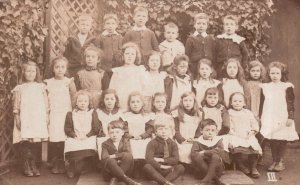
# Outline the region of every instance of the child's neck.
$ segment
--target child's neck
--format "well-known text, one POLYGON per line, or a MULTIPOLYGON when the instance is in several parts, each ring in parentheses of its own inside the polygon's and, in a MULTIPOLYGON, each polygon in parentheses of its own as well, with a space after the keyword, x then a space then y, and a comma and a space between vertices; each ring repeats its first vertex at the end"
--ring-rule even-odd
POLYGON ((142 110, 136 111, 131 110, 132 113, 135 114, 141 114, 142 110))
POLYGON ((209 81, 211 79, 207 78, 200 77, 200 80, 205 81, 209 81))
POLYGON ((151 70, 150 68, 149 73, 155 74, 160 72, 157 70, 151 70))
POLYGON ((186 75, 187 74, 177 74, 177 78, 178 77, 182 79, 184 79, 186 75))
POLYGON ((131 67, 136 65, 134 64, 128 64, 126 63, 122 66, 127 67, 131 67))
POLYGON ((79 35, 84 36, 88 35, 88 33, 85 33, 79 32, 79 35))
POLYGON ((156 112, 154 113, 159 114, 164 114, 165 113, 164 110, 156 110, 156 112))
POLYGON ((105 110, 109 112, 109 113, 113 111, 114 108, 109 108, 105 107, 105 110))
POLYGON ((61 80, 64 79, 64 76, 55 76, 53 77, 57 80, 61 80))
POLYGON ((78 107, 78 111, 87 112, 88 111, 88 107, 87 109, 79 109, 78 107))

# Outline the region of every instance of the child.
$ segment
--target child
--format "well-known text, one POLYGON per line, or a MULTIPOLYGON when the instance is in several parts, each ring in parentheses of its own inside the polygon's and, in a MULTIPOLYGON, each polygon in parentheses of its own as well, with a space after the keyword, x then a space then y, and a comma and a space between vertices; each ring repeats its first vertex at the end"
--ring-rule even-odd
POLYGON ((96 111, 90 107, 92 106, 91 98, 88 91, 84 90, 81 90, 76 93, 76 95, 74 99, 76 103, 76 107, 72 112, 68 112, 66 116, 65 124, 64 128, 67 138, 65 141, 65 159, 69 165, 67 169, 67 174, 69 178, 74 178, 76 172, 83 173, 83 168, 91 158, 96 156, 96 148, 97 150, 96 141, 96 136, 103 136, 103 132, 101 123, 98 118, 96 111))
POLYGON ((217 87, 221 89, 221 85, 219 80, 214 79, 216 76, 216 74, 213 68, 212 64, 210 60, 205 58, 206 59, 201 59, 197 64, 197 68, 198 70, 196 78, 193 83, 193 88, 195 89, 196 95, 196 99, 199 105, 200 105, 203 100, 204 96, 205 93, 207 89, 213 87, 217 87))
POLYGON ((60 173, 64 173, 65 169, 64 164, 64 142, 66 138, 64 131, 64 125, 67 112, 72 111, 72 100, 76 92, 75 82, 74 84, 73 78, 69 78, 65 77, 66 72, 68 64, 67 58, 63 57, 57 57, 52 60, 51 68, 53 73, 54 73, 54 77, 49 79, 45 80, 47 92, 48 92, 48 96, 50 108, 50 123, 48 128, 49 130, 49 149, 52 159, 53 167, 50 171, 55 174, 60 173))
POLYGON ((115 89, 120 99, 120 108, 126 110, 128 101, 128 96, 131 92, 136 91, 142 92, 143 91, 145 70, 144 66, 137 66, 141 63, 141 58, 140 51, 138 47, 135 43, 130 42, 123 45, 122 51, 123 55, 124 65, 120 67, 114 68, 112 69, 113 73, 110 81, 109 88, 114 89, 115 89))
POLYGON ((172 181, 176 180, 180 176, 184 173, 184 166, 178 163, 179 161, 179 157, 178 148, 175 142, 169 137, 171 132, 171 124, 166 124, 167 119, 166 121, 160 120, 162 121, 155 121, 154 125, 156 137, 148 143, 146 151, 146 163, 143 168, 145 172, 150 178, 156 182, 161 185, 173 185, 172 181))
POLYGON ((145 111, 150 113, 151 109, 152 97, 156 92, 163 92, 165 91, 164 86, 164 79, 166 78, 167 74, 166 72, 162 71, 160 71, 161 64, 161 60, 160 53, 156 51, 152 51, 150 55, 147 63, 147 67, 148 69, 145 74, 145 80, 144 84, 145 86, 143 92, 144 92, 145 100, 145 111))
POLYGON ((133 157, 131 153, 130 145, 129 140, 123 137, 124 133, 124 123, 120 120, 116 120, 109 123, 108 128, 109 139, 106 140, 102 145, 102 151, 101 155, 103 166, 103 171, 102 169, 103 175, 105 180, 110 180, 110 185, 114 185, 117 184, 117 181, 122 181, 129 185, 142 185, 127 176, 131 174, 133 167, 133 157))
POLYGON ((91 43, 93 43, 95 39, 90 33, 90 31, 92 27, 92 19, 91 15, 83 14, 79 16, 78 21, 79 32, 77 35, 73 35, 69 36, 65 44, 65 50, 63 54, 68 60, 69 61, 69 65, 68 72, 70 77, 75 77, 77 73, 82 67, 83 61, 84 61, 84 57, 83 53, 85 48, 91 43))
POLYGON ((111 71, 111 68, 116 67, 122 66, 121 62, 122 62, 121 58, 122 58, 121 54, 122 44, 122 36, 115 30, 118 26, 119 21, 116 14, 108 13, 110 14, 105 14, 103 20, 104 26, 104 30, 98 39, 96 44, 103 52, 103 56, 101 66, 102 69, 106 71, 111 71))
POLYGON ((124 38, 123 43, 132 42, 136 43, 139 47, 141 50, 141 63, 139 64, 145 64, 146 62, 146 57, 151 51, 156 50, 154 51, 159 51, 158 41, 157 40, 154 32, 147 28, 145 25, 148 20, 148 11, 146 8, 142 7, 136 7, 134 11, 133 19, 134 21, 134 27, 125 34, 124 38))
POLYGON ((196 31, 190 36, 188 38, 185 45, 186 49, 186 54, 190 59, 189 68, 191 71, 193 76, 196 76, 198 72, 197 69, 197 65, 198 61, 204 58, 206 58, 210 60, 213 60, 214 42, 214 38, 206 33, 209 22, 209 18, 207 14, 203 13, 200 13, 195 15, 194 20, 194 27, 196 31))
POLYGON ((249 53, 247 47, 246 48, 245 38, 240 36, 236 34, 236 32, 238 28, 238 18, 232 15, 228 15, 223 18, 223 22, 224 32, 223 34, 217 36, 216 43, 216 59, 215 68, 217 72, 218 78, 220 77, 221 73, 222 67, 227 60, 227 59, 232 58, 236 58, 240 61, 243 68, 245 69, 248 64, 249 57, 249 53))
POLYGON ((266 74, 265 67, 257 60, 255 60, 250 62, 248 67, 246 71, 247 80, 248 80, 245 85, 245 96, 247 101, 246 103, 246 107, 253 112, 257 119, 259 115, 260 101, 261 95, 261 91, 260 84, 265 80, 265 76, 266 74))
POLYGON ((178 27, 175 23, 171 22, 168 22, 164 27, 164 34, 165 40, 159 44, 159 48, 161 53, 162 53, 162 68, 165 70, 167 70, 172 64, 174 60, 175 56, 185 54, 185 48, 183 44, 178 40, 177 41, 178 35, 178 27))
POLYGON ((176 109, 177 108, 180 101, 180 98, 184 92, 191 91, 192 87, 190 75, 188 75, 188 68, 189 58, 185 55, 179 55, 174 58, 174 63, 171 75, 167 76, 164 82, 165 87, 165 91, 168 97, 167 105, 167 109, 171 110, 171 111, 176 109))
POLYGON ((230 124, 229 115, 227 110, 222 103, 223 102, 220 93, 219 89, 215 87, 211 87, 206 90, 202 104, 203 119, 213 119, 217 126, 217 131, 218 135, 223 135, 228 134, 228 133, 230 129, 230 124))
POLYGON ((99 104, 99 100, 101 95, 101 91, 105 89, 107 85, 108 77, 109 79, 107 72, 106 74, 104 70, 98 68, 97 66, 101 59, 102 55, 102 51, 93 45, 90 45, 85 49, 84 54, 86 60, 85 68, 79 71, 75 77, 75 82, 77 89, 78 90, 79 90, 83 89, 88 90, 91 95, 92 99, 92 107, 97 108, 99 104))
POLYGON ((288 81, 287 76, 287 70, 286 66, 282 63, 278 62, 271 62, 268 67, 268 77, 270 81, 269 83, 260 84, 262 91, 262 96, 261 103, 263 106, 261 112, 261 129, 260 133, 267 139, 270 141, 271 153, 272 153, 273 161, 272 165, 267 170, 274 171, 281 171, 285 169, 283 161, 288 141, 294 141, 299 139, 296 130, 295 132, 294 115, 294 100, 295 98, 293 90, 294 86, 288 81))
POLYGON ((222 72, 223 74, 222 84, 222 88, 224 99, 223 97, 224 101, 226 107, 229 107, 229 98, 233 92, 238 92, 244 93, 244 86, 245 82, 243 69, 242 68, 238 60, 239 59, 231 58, 224 64, 222 72))
POLYGON ((228 162, 229 156, 225 153, 221 136, 217 136, 218 131, 217 130, 217 124, 211 119, 205 119, 201 121, 201 131, 202 135, 194 142, 191 151, 191 157, 193 166, 195 166, 197 178, 202 178, 199 184, 208 185, 213 184, 213 181, 217 181, 221 175, 224 169, 223 160, 228 162))
POLYGON ((40 176, 40 172, 36 165, 40 148, 41 142, 48 140, 48 128, 47 130, 49 116, 48 115, 49 111, 47 95, 44 83, 40 83, 40 76, 39 69, 36 63, 29 61, 31 62, 24 63, 22 67, 22 77, 18 85, 12 90, 13 94, 13 106, 14 122, 13 139, 13 143, 20 143, 21 150, 22 154, 24 171, 23 172, 25 176, 29 177, 36 176, 40 176))
POLYGON ((230 97, 230 109, 228 110, 230 118, 229 148, 230 148, 232 154, 236 164, 239 169, 240 170, 247 175, 249 175, 254 178, 259 178, 260 175, 256 168, 258 160, 258 156, 262 154, 262 150, 255 136, 259 131, 259 126, 258 122, 255 118, 253 113, 249 110, 244 108, 246 100, 244 95, 239 92, 234 92, 230 97), (243 154, 248 156, 249 168, 244 165, 242 157, 243 154))
POLYGON ((175 135, 174 137, 178 144, 180 161, 186 163, 191 163, 190 154, 191 149, 194 138, 198 138, 200 135, 200 123, 202 116, 195 98, 195 94, 192 92, 185 92, 181 97, 180 103, 178 109, 178 110, 172 112, 173 118, 174 116, 175 128, 175 135))

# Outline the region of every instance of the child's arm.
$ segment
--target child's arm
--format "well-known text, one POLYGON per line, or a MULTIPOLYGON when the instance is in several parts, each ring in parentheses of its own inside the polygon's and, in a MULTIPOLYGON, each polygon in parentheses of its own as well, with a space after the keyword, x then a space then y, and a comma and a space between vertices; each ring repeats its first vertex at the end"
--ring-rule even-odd
POLYGON ((102 124, 98 117, 97 112, 94 110, 92 114, 92 127, 91 131, 87 134, 85 135, 88 137, 94 136, 95 135, 101 137, 105 136, 105 134, 103 132, 102 124))
POLYGON ((250 110, 251 108, 251 91, 250 87, 246 81, 246 84, 244 86, 244 93, 246 101, 245 104, 246 102, 246 108, 250 110))
POLYGON ((44 89, 43 94, 45 104, 46 112, 46 119, 48 125, 50 122, 49 118, 50 108, 49 101, 46 89, 44 89))
POLYGON ((230 129, 230 119, 229 114, 227 110, 223 105, 221 109, 222 125, 222 127, 218 134, 219 135, 224 135, 229 133, 230 129))
POLYGON ((82 89, 79 77, 79 74, 77 73, 74 78, 74 82, 77 90, 81 90, 82 89))
POLYGON ((201 130, 201 125, 199 121, 198 126, 195 133, 194 138, 198 138, 202 135, 201 130))
POLYGON ((159 163, 154 159, 155 155, 155 150, 157 147, 155 142, 152 142, 155 140, 153 140, 149 142, 146 148, 146 154, 145 159, 146 163, 150 164, 151 165, 156 169, 160 169, 162 164, 159 163))
POLYGON ((109 88, 109 85, 112 74, 111 70, 110 72, 105 72, 103 77, 101 81, 102 85, 102 90, 105 90, 109 88))
POLYGON ((198 153, 202 151, 202 150, 199 146, 198 142, 196 141, 194 141, 191 149, 191 158, 195 158, 198 153))
POLYGON ((69 86, 69 91, 71 99, 72 107, 76 106, 74 105, 72 104, 74 104, 74 100, 76 92, 77 92, 76 87, 76 86, 73 79, 71 79, 69 86))
POLYGON ((72 112, 68 112, 66 116, 65 125, 64 127, 65 133, 68 137, 74 138, 77 137, 75 133, 74 128, 72 117, 72 112))
POLYGON ((245 68, 246 70, 247 65, 248 67, 249 57, 249 52, 246 45, 245 41, 243 41, 239 44, 242 56, 241 64, 244 70, 245 68))
POLYGON ((151 138, 153 133, 154 133, 154 122, 153 120, 149 120, 145 125, 145 133, 144 133, 140 135, 142 139, 151 138))
POLYGON ((192 38, 190 37, 188 37, 185 45, 185 53, 190 59, 191 57, 191 55, 193 48, 192 38))
POLYGON ((295 110, 294 105, 295 97, 293 87, 288 87, 286 90, 286 97, 287 105, 288 115, 288 119, 293 120, 294 120, 294 112, 295 110))
POLYGON ((253 112, 249 111, 250 116, 249 120, 250 118, 251 130, 253 132, 248 135, 250 136, 252 134, 254 135, 259 132, 259 124, 255 117, 253 112))
POLYGON ((129 140, 125 138, 124 138, 120 141, 124 143, 123 144, 122 151, 120 152, 115 153, 116 159, 118 159, 122 158, 124 154, 131 153, 131 148, 129 140))
POLYGON ((106 142, 104 142, 104 144, 103 142, 101 146, 102 148, 101 155, 101 159, 104 160, 110 158, 110 155, 108 151, 106 142))
POLYGON ((259 113, 259 118, 261 118, 263 110, 263 108, 265 97, 263 93, 263 88, 260 95, 260 100, 259 113))
POLYGON ((128 122, 126 121, 124 121, 124 137, 130 139, 134 138, 133 137, 133 136, 129 134, 128 122))
POLYGON ((164 158, 164 163, 162 164, 171 165, 169 166, 174 166, 174 165, 178 164, 179 158, 179 156, 178 147, 176 143, 172 141, 172 147, 171 147, 172 149, 171 154, 168 158, 164 158))
POLYGON ((159 46, 159 44, 156 37, 155 33, 152 31, 151 32, 151 43, 152 49, 156 51, 160 51, 159 46))
POLYGON ((174 138, 175 138, 177 142, 181 144, 182 143, 185 141, 187 140, 181 135, 180 130, 180 124, 179 126, 180 122, 178 118, 177 116, 174 120, 175 126, 175 134, 174 138))
POLYGON ((20 114, 20 110, 21 96, 20 91, 16 90, 14 90, 13 93, 13 98, 12 96, 13 104, 13 111, 15 123, 16 124, 16 128, 20 130, 21 128, 20 114))

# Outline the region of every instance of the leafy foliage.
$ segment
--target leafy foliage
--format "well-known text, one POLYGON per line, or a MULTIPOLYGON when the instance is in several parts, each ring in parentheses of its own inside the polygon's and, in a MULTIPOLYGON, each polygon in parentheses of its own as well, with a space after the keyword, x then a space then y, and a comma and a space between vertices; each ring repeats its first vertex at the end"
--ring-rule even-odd
POLYGON ((102 2, 104 4, 103 11, 106 12, 112 12, 117 13, 120 20, 119 32, 123 34, 128 30, 132 22, 132 15, 133 9, 137 6, 143 6, 148 8, 150 18, 146 26, 155 31, 160 41, 163 39, 163 25, 169 21, 175 22, 179 27, 179 39, 184 43, 187 38, 193 31, 193 16, 200 12, 206 12, 210 17, 210 25, 208 29, 208 33, 216 35, 222 33, 222 17, 228 14, 232 14, 237 16, 240 18, 238 34, 246 37, 248 46, 249 47, 252 58, 258 58, 262 60, 270 54, 270 49, 268 45, 270 23, 269 22, 269 18, 274 11, 272 4, 272 0, 190 0, 160 0, 156 1, 148 0, 106 0, 102 2))

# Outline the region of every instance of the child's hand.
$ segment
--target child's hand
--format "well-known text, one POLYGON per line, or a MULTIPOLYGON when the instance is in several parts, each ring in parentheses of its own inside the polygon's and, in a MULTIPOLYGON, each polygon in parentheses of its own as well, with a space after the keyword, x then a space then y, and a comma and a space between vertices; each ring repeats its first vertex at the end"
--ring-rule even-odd
POLYGON ((205 151, 201 151, 199 152, 200 156, 204 156, 205 151))
POLYGON ((21 130, 21 123, 19 114, 15 114, 14 117, 16 125, 16 128, 19 130, 21 130))
POLYGON ((186 140, 188 144, 189 143, 193 143, 194 139, 192 138, 190 138, 186 140))
POLYGON ((134 138, 132 139, 137 140, 141 140, 142 139, 141 136, 134 136, 134 138))
POLYGON ((172 166, 166 165, 161 165, 160 168, 163 169, 168 169, 172 168, 172 166))
POLYGON ((108 156, 111 158, 114 159, 116 158, 116 155, 114 154, 108 156))
POLYGON ((155 161, 159 163, 163 163, 164 161, 164 159, 162 158, 154 158, 155 161))
POLYGON ((255 135, 256 133, 256 131, 252 130, 248 133, 248 138, 250 138, 250 137, 255 135))
POLYGON ((287 128, 288 127, 292 126, 293 122, 293 120, 292 119, 288 119, 286 123, 287 128))

